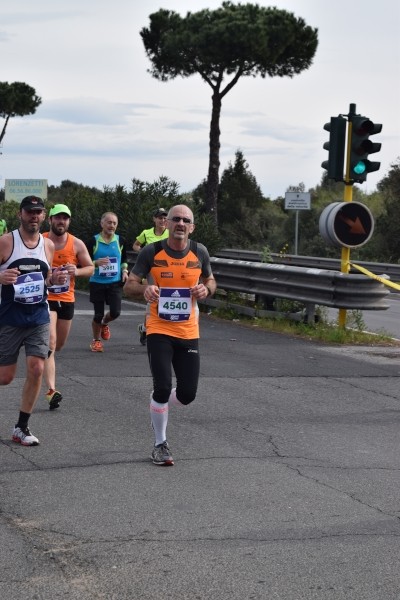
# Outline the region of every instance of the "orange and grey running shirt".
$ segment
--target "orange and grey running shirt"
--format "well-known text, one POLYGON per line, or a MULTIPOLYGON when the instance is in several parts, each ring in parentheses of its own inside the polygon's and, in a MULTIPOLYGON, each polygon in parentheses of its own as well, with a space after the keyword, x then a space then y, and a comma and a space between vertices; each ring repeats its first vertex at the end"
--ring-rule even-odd
MULTIPOLYGON (((74 302, 75 298, 74 290, 75 288, 75 278, 68 275, 66 283, 62 285, 54 285, 48 288, 48 299, 53 301, 74 302)), ((68 263, 77 265, 78 263, 74 248, 74 236, 68 233, 67 236, 67 240, 65 246, 59 250, 55 249, 52 267, 54 269, 68 263)), ((48 238, 48 231, 42 235, 48 238)))
POLYGON ((160 290, 160 297, 158 302, 148 304, 147 309, 146 327, 147 335, 155 333, 167 335, 184 339, 195 339, 199 338, 198 306, 196 300, 190 295, 190 288, 196 285, 200 277, 209 278, 212 274, 209 254, 204 245, 190 240, 184 251, 175 251, 169 247, 166 239, 143 247, 131 272, 142 279, 146 278, 149 284, 157 285, 160 290))

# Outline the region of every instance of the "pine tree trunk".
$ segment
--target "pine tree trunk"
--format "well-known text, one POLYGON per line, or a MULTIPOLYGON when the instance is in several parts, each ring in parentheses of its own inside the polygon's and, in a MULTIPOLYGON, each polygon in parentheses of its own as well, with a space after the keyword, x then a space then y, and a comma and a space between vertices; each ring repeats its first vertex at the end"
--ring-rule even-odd
POLYGON ((209 145, 209 165, 206 192, 206 213, 212 215, 216 224, 218 224, 217 203, 219 180, 219 172, 220 162, 219 158, 220 148, 220 129, 219 125, 222 101, 218 92, 214 92, 212 99, 212 113, 210 126, 209 145))
POLYGON ((9 122, 10 115, 7 115, 2 131, 0 135, 0 145, 5 135, 8 122, 9 122))

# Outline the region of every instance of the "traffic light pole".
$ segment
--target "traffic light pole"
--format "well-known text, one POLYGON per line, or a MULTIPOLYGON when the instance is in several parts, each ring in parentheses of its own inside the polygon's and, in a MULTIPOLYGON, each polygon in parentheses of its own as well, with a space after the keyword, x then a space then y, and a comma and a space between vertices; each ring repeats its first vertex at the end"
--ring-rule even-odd
MULTIPOLYGON (((346 167, 344 181, 345 185, 344 190, 344 202, 351 202, 353 198, 353 182, 350 178, 350 153, 352 130, 351 116, 356 113, 356 104, 350 104, 348 119, 347 144, 346 167)), ((348 274, 350 270, 350 248, 344 246, 341 251, 341 272, 348 274)), ((346 317, 347 313, 346 309, 339 309, 339 314, 338 321, 339 327, 345 328, 346 322, 346 317)))
MULTIPOLYGON (((344 182, 344 203, 335 202, 324 209, 320 216, 320 231, 323 237, 330 243, 342 245, 341 258, 341 272, 347 275, 350 271, 350 248, 362 246, 372 234, 373 228, 373 217, 368 208, 359 202, 353 202, 353 183, 362 183, 366 181, 368 174, 379 170, 381 163, 369 160, 369 155, 379 152, 381 148, 381 143, 371 141, 370 137, 381 132, 383 125, 375 123, 370 119, 362 115, 356 113, 356 104, 350 104, 348 114, 330 118, 330 122, 324 125, 324 129, 329 131, 329 141, 324 143, 323 148, 328 151, 328 160, 323 161, 321 165, 327 172, 327 179, 344 182), (347 122, 347 138, 346 135, 346 120, 347 122), (348 203, 352 205, 344 206, 348 203)), ((346 309, 339 309, 338 325, 344 328, 346 324, 346 309)))

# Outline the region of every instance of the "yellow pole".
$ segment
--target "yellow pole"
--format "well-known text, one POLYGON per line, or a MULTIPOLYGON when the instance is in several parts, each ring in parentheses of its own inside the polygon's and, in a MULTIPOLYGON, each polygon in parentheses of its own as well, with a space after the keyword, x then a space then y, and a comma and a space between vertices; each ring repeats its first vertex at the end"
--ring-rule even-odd
MULTIPOLYGON (((351 146, 352 124, 350 120, 348 121, 347 142, 346 171, 345 176, 344 201, 348 202, 352 201, 353 193, 353 185, 350 181, 350 156, 351 146)), ((341 253, 341 272, 349 274, 350 269, 350 248, 343 247, 341 253)), ((346 309, 339 309, 339 314, 338 321, 339 327, 345 328, 346 322, 346 309)))

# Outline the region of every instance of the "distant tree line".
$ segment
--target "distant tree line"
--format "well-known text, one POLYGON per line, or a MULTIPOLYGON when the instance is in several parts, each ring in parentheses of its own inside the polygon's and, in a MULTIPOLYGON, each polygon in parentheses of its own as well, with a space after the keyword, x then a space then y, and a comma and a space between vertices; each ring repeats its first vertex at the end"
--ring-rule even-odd
MULTIPOLYGON (((152 212, 157 207, 168 208, 177 203, 184 203, 191 207, 195 215, 196 227, 193 238, 206 244, 212 255, 220 248, 238 248, 262 251, 294 253, 295 211, 284 209, 284 197, 271 199, 264 196, 241 151, 237 150, 234 161, 223 171, 218 191, 218 227, 211 214, 206 213, 206 179, 192 193, 180 193, 178 183, 164 176, 153 182, 145 182, 134 178, 129 189, 124 186, 98 188, 90 187, 68 180, 62 181, 60 186, 49 186, 46 202, 49 208, 58 202, 67 204, 72 212, 71 232, 85 240, 99 230, 100 215, 109 210, 114 211, 119 217, 119 233, 125 237, 130 247, 139 233, 152 225, 152 212)), ((400 157, 377 185, 377 190, 369 194, 354 186, 353 199, 366 205, 374 216, 375 226, 373 236, 366 245, 351 251, 353 260, 359 260, 396 263, 400 261, 400 157)), ((287 191, 311 192, 311 209, 299 211, 298 253, 303 255, 340 258, 340 249, 328 246, 319 233, 319 215, 328 204, 343 199, 343 184, 334 182, 323 176, 319 185, 306 191, 304 184, 288 186, 287 191)), ((17 214, 18 204, 14 202, 4 202, 4 188, 0 193, 0 218, 6 218, 9 230, 18 226, 17 214)))

